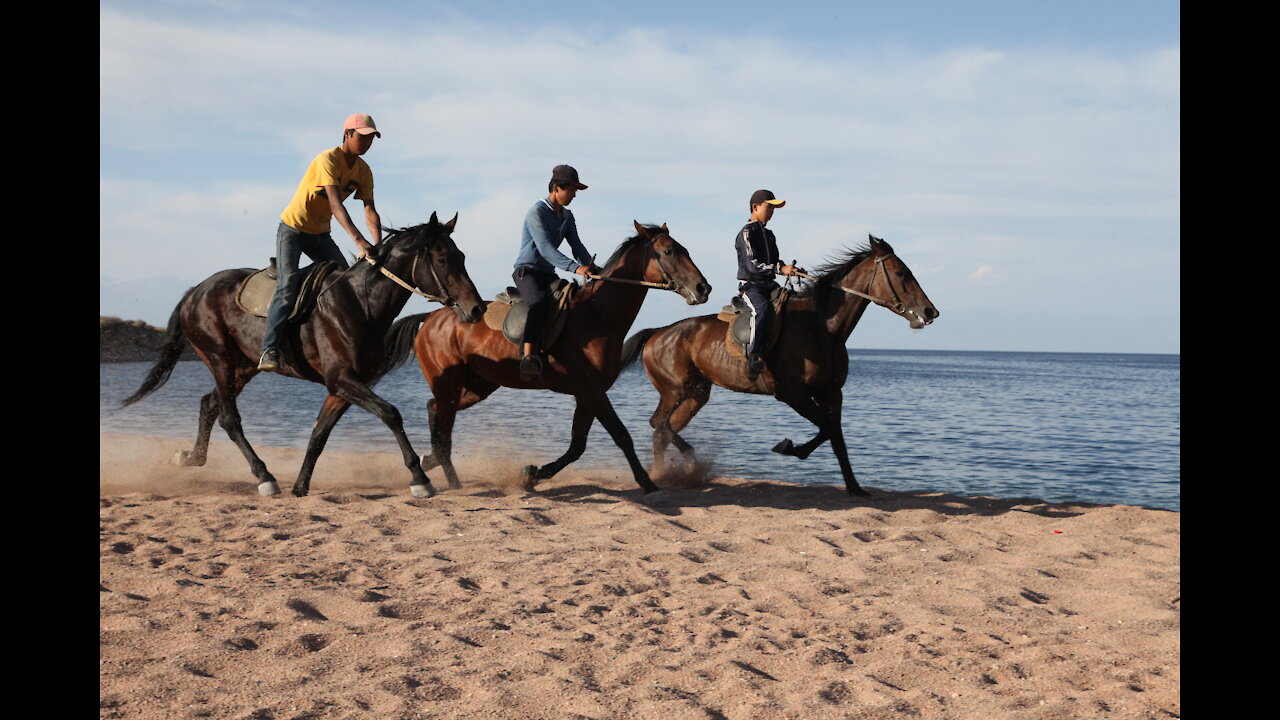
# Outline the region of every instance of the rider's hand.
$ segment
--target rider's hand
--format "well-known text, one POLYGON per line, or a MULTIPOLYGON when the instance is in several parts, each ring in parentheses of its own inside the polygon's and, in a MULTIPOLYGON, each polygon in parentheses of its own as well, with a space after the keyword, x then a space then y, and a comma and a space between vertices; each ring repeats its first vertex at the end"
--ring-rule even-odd
POLYGON ((785 276, 790 276, 795 274, 797 269, 796 266, 790 265, 785 265, 780 268, 780 273, 785 276))
POLYGON ((361 237, 355 240, 357 246, 356 259, 364 259, 374 247, 367 241, 361 237))
POLYGON ((592 267, 588 265, 580 265, 575 271, 576 274, 586 277, 590 274, 592 274, 592 267))

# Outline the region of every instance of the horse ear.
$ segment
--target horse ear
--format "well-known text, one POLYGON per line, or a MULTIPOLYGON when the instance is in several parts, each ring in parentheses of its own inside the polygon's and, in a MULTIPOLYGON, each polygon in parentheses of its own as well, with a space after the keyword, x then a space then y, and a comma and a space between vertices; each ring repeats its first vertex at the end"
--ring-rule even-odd
POLYGON ((646 238, 650 237, 649 236, 645 228, 637 221, 633 219, 633 223, 638 233, 646 238))
POLYGON ((664 232, 665 233, 669 232, 668 228, 666 223, 663 223, 661 227, 664 232))
POLYGON ((434 210, 428 222, 428 225, 438 225, 439 223, 436 212, 434 210))
POLYGON ((445 224, 451 233, 454 228, 456 224, 458 217, 458 213, 456 212, 452 219, 445 224))

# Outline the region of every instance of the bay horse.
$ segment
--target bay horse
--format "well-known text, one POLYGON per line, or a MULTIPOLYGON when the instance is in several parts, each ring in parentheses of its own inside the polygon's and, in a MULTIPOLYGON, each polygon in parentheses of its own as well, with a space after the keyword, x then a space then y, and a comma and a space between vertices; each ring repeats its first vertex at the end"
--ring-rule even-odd
MULTIPOLYGON (((458 216, 441 224, 434 212, 427 224, 391 231, 369 253, 371 262, 359 261, 345 271, 329 274, 311 312, 300 323, 288 325, 281 374, 323 384, 329 393, 313 426, 304 461, 292 491, 295 496, 307 496, 313 468, 334 426, 352 403, 381 419, 395 435, 412 478, 410 488, 414 497, 430 497, 436 493, 404 431, 400 412, 370 388, 381 376, 386 332, 411 295, 410 284, 420 293, 446 305, 460 322, 475 323, 483 317, 484 305, 464 265, 465 256, 451 237, 458 216)), ((245 438, 235 399, 256 374, 266 321, 237 307, 236 296, 242 281, 257 270, 231 269, 216 273, 188 291, 171 313, 160 355, 138 391, 122 402, 122 408, 147 396, 165 383, 188 341, 215 377, 216 389, 202 398, 195 448, 177 452, 172 461, 183 466, 204 466, 213 422, 218 421, 248 461, 262 495, 280 494, 278 483, 245 438)))
POLYGON ((582 455, 592 422, 598 419, 624 454, 647 503, 654 504, 665 499, 636 456, 632 438, 618 417, 606 393, 620 373, 622 344, 651 286, 676 291, 692 306, 706 302, 712 289, 683 246, 672 237, 667 228, 633 222, 638 233, 620 244, 595 280, 588 282, 573 300, 562 332, 545 352, 547 361, 541 374, 523 379, 519 372, 520 347, 483 323, 464 326, 455 316, 438 311, 404 318, 396 322, 388 336, 389 371, 415 353, 433 395, 427 405, 433 453, 421 460, 425 469, 442 466, 450 488, 462 487, 451 459, 453 426, 457 413, 484 400, 500 387, 549 390, 575 396, 570 448, 558 459, 539 468, 532 465, 525 468, 526 488, 550 477, 582 455))
POLYGON ((819 428, 816 437, 798 447, 785 438, 772 451, 804 459, 819 445, 829 438, 850 495, 869 496, 858 483, 851 468, 841 426, 842 394, 848 371, 847 339, 871 301, 907 319, 912 329, 921 329, 940 316, 910 271, 886 241, 869 235, 869 247, 846 251, 817 270, 818 275, 809 289, 791 296, 773 322, 780 323, 779 336, 765 358, 766 369, 755 382, 749 380, 746 360, 731 354, 726 346, 726 323, 713 315, 688 318, 665 327, 642 330, 627 340, 623 353, 623 368, 632 365, 641 354, 648 377, 661 396, 650 421, 653 431, 654 475, 662 472, 668 445, 673 442, 686 458, 693 458, 693 447, 678 434, 707 402, 713 384, 736 392, 772 395, 819 428))

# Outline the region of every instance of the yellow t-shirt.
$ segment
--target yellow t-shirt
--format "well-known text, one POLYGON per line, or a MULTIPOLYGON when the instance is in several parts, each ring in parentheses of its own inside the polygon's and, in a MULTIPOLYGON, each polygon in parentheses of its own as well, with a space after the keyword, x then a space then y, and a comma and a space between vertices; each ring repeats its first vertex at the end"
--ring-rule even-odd
POLYGON ((343 202, 354 192, 356 199, 373 201, 373 177, 369 165, 361 158, 357 157, 354 166, 348 166, 344 158, 341 145, 316 155, 310 164, 291 201, 281 214, 281 221, 295 229, 308 234, 322 234, 330 231, 332 212, 324 189, 325 185, 337 185, 343 202))

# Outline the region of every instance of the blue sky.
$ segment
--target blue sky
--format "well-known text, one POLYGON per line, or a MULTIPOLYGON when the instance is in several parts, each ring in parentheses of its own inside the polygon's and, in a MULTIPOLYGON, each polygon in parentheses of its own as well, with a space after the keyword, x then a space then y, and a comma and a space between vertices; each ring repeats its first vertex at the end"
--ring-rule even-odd
MULTIPOLYGON (((542 194, 552 165, 573 163, 589 186, 572 205, 587 247, 603 258, 630 232, 632 220, 668 224, 716 288, 710 304, 693 309, 670 294, 651 293, 635 330, 718 309, 734 289, 733 233, 746 221, 746 198, 763 186, 789 201, 771 223, 784 255, 811 266, 871 233, 890 242, 915 273, 943 316, 920 332, 882 308, 869 309, 848 344, 864 348, 1179 353, 1180 59, 1178 5, 1164 2, 1005 2, 679 3, 337 2, 273 3, 202 1, 100 3, 100 313, 163 325, 182 291, 224 267, 260 267, 274 251, 275 225, 311 157, 340 141, 342 119, 355 110, 372 113, 384 135, 368 154, 384 224, 404 226, 459 212, 457 239, 466 250, 471 274, 486 297, 508 285, 523 213, 542 194)), ((335 223, 334 238, 346 252, 355 246, 335 223)), ((436 307, 413 297, 405 314, 436 307)))

